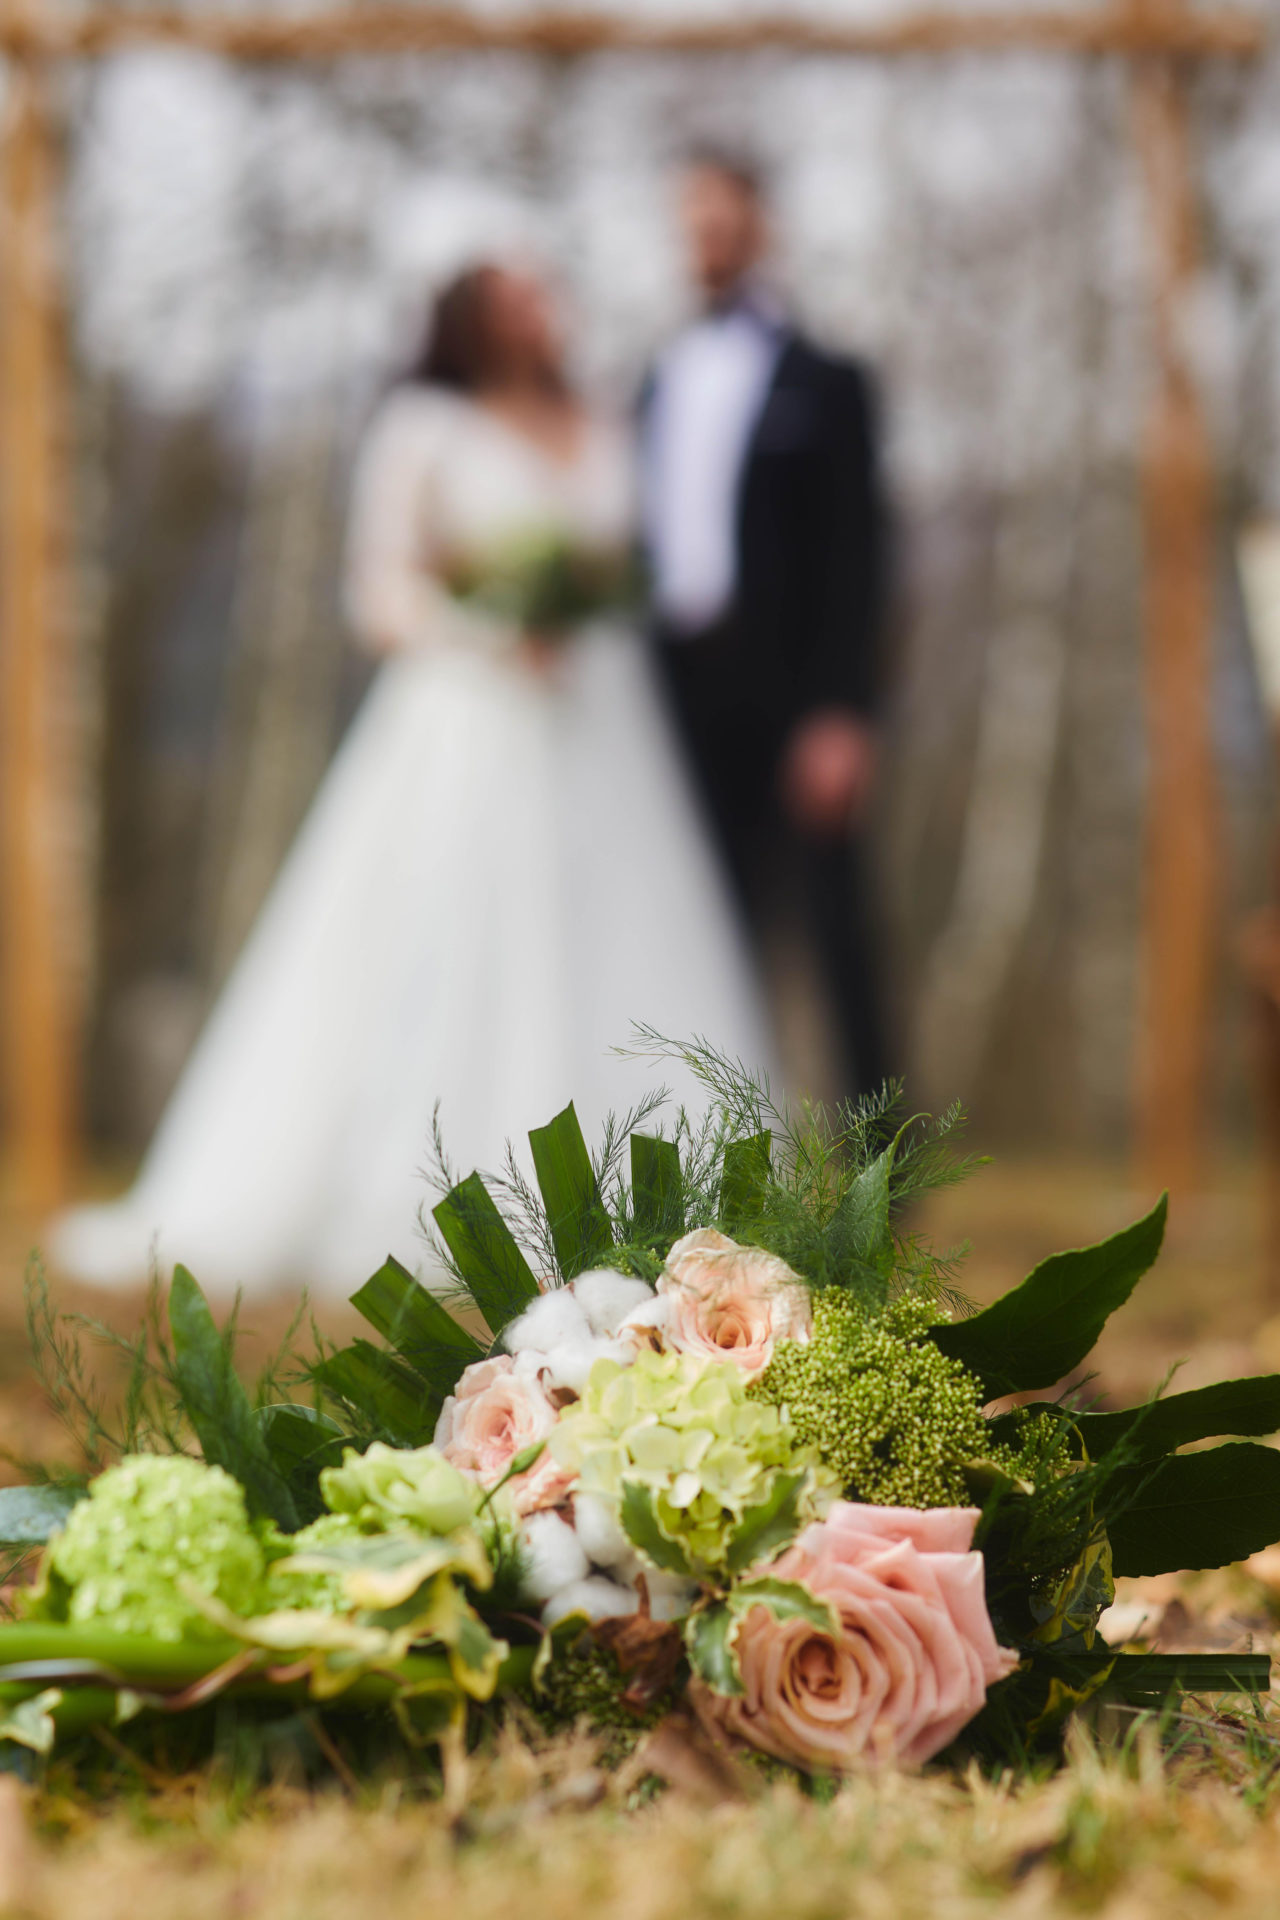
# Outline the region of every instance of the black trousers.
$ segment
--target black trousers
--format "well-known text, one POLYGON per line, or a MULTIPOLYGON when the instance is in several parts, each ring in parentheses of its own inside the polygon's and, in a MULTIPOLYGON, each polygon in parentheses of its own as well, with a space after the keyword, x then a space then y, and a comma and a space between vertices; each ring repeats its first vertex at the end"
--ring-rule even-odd
POLYGON ((657 634, 655 652, 671 715, 748 926, 758 934, 776 896, 770 885, 780 874, 789 881, 828 996, 843 1057, 838 1064, 841 1087, 861 1094, 878 1090, 890 1070, 882 1013, 875 920, 865 847, 856 833, 822 836, 801 832, 785 818, 778 796, 778 763, 792 719, 784 701, 773 698, 768 678, 745 662, 732 630, 722 626, 692 637, 657 634))

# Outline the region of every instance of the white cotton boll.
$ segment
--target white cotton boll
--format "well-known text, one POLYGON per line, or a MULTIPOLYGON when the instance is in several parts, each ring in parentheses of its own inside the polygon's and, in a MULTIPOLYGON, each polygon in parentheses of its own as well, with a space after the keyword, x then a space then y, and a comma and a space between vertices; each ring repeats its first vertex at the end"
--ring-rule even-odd
POLYGON ((572 1284, 572 1292, 584 1310, 592 1332, 601 1336, 613 1336, 629 1314, 647 1304, 654 1296, 646 1281, 622 1275, 613 1270, 603 1269, 590 1271, 579 1276, 572 1284))
POLYGON ((589 1339, 591 1332, 585 1312, 569 1288, 556 1288, 542 1295, 504 1330, 503 1344, 509 1353, 516 1354, 528 1348, 546 1354, 566 1342, 589 1339))
POLYGON ((662 1295, 651 1295, 647 1300, 630 1312, 617 1328, 619 1338, 625 1339, 632 1334, 643 1336, 652 1331, 663 1334, 670 1314, 670 1301, 662 1295))
POLYGON ((619 1523, 615 1503, 601 1496, 579 1493, 574 1497, 574 1524, 578 1539, 593 1566, 620 1570, 630 1576, 639 1564, 638 1554, 619 1523))
POLYGON ((566 1585, 548 1601, 541 1616, 543 1626, 549 1628, 573 1614, 583 1614, 592 1622, 608 1618, 630 1615, 636 1611, 637 1597, 633 1589, 620 1586, 601 1576, 593 1576, 566 1585))
POLYGON ((634 1357, 632 1349, 622 1342, 588 1336, 561 1344, 541 1357, 541 1377, 548 1387, 566 1389, 577 1394, 582 1394, 593 1364, 600 1358, 612 1358, 622 1365, 628 1365, 634 1357))
POLYGON ((546 1602, 562 1589, 582 1581, 589 1572, 588 1559, 571 1525, 558 1513, 548 1511, 531 1514, 524 1522, 521 1531, 524 1550, 521 1589, 523 1597, 536 1602, 546 1602))

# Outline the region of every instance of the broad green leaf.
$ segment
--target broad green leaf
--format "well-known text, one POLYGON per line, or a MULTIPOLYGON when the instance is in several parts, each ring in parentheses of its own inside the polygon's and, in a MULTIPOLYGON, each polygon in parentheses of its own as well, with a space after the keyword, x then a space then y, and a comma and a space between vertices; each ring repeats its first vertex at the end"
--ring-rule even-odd
POLYGON ((732 1143, 724 1151, 720 1198, 720 1214, 725 1231, 731 1236, 748 1230, 760 1214, 771 1171, 771 1132, 763 1132, 732 1143))
POLYGON ((635 1547, 658 1569, 691 1578, 693 1570, 682 1546, 663 1531, 657 1514, 656 1497, 650 1488, 636 1480, 623 1480, 620 1507, 620 1524, 635 1547))
POLYGON ((0 1488, 0 1546, 43 1545, 53 1534, 61 1530, 74 1506, 83 1498, 86 1491, 46 1485, 0 1488))
POLYGON ((531 1130, 529 1136, 539 1188, 546 1208, 551 1235, 562 1278, 567 1282, 602 1259, 613 1243, 609 1217, 601 1199, 590 1158, 572 1102, 545 1127, 531 1130))
POLYGON ((229 1345, 217 1328, 204 1295, 188 1270, 180 1265, 175 1268, 168 1306, 174 1353, 174 1369, 184 1408, 208 1462, 221 1466, 242 1483, 251 1512, 274 1520, 287 1532, 299 1526, 298 1511, 285 1478, 273 1462, 247 1393, 235 1373, 229 1345))
MULTIPOLYGON (((433 1217, 476 1304, 494 1337, 539 1294, 538 1282, 479 1174, 474 1171, 434 1208, 433 1217)), ((419 1287, 427 1306, 411 1295, 413 1319, 406 1331, 414 1342, 412 1352, 397 1339, 392 1340, 416 1367, 447 1395, 463 1369, 478 1352, 461 1359, 462 1352, 476 1345, 440 1304, 419 1287), (441 1325, 442 1320, 449 1322, 453 1333, 441 1325), (445 1359, 432 1357, 438 1348, 445 1359)))
POLYGON ((410 1272, 392 1257, 352 1296, 351 1303, 441 1400, 451 1392, 465 1367, 484 1357, 484 1348, 410 1272))
POLYGON ((779 1622, 799 1618, 805 1620, 817 1630, 836 1637, 840 1629, 838 1617, 833 1606, 810 1592, 802 1583, 764 1576, 737 1584, 728 1595, 728 1605, 740 1624, 754 1606, 764 1606, 779 1622))
POLYGON ((1223 1382, 1180 1394, 1168 1396, 1141 1407, 1117 1412, 1085 1412, 1074 1417, 1090 1459, 1099 1459, 1123 1440, 1143 1458, 1156 1458, 1195 1441, 1229 1435, 1268 1435, 1280 1430, 1280 1375, 1274 1374, 1223 1382))
POLYGON ((684 1634, 686 1649, 693 1671, 717 1694, 739 1697, 744 1691, 733 1652, 732 1642, 738 1623, 730 1606, 721 1601, 692 1613, 686 1622, 684 1634))
POLYGON ((1167 1196, 1163 1196, 1150 1213, 1134 1225, 1095 1246, 1054 1255, 1042 1262, 1022 1284, 970 1319, 933 1328, 931 1336, 943 1352, 961 1361, 982 1379, 991 1395, 1048 1387, 1070 1374, 1089 1354, 1110 1314, 1122 1305, 1159 1253, 1167 1210, 1167 1196))
POLYGON ((1117 1470, 1108 1487, 1108 1528, 1116 1575, 1142 1575, 1216 1567, 1242 1559, 1280 1540, 1280 1451, 1241 1441, 1201 1453, 1170 1456, 1154 1466, 1141 1465, 1117 1470))
POLYGON ((365 1422, 396 1444, 413 1447, 431 1443, 441 1402, 429 1393, 419 1376, 396 1357, 359 1338, 348 1347, 314 1365, 311 1375, 327 1392, 353 1409, 365 1422))
POLYGON ((756 1563, 770 1558, 792 1539, 797 1530, 799 1502, 809 1478, 808 1471, 802 1470, 792 1475, 777 1471, 767 1498, 746 1511, 731 1538, 726 1555, 726 1563, 730 1573, 737 1573, 756 1563))
POLYGON ((255 1415, 270 1458, 288 1486, 302 1524, 307 1524, 326 1510, 319 1492, 319 1474, 323 1468, 340 1465, 345 1437, 343 1429, 328 1416, 305 1404, 279 1403, 257 1409, 255 1415))
POLYGON ((679 1151, 674 1142, 636 1133, 630 1139, 632 1197, 637 1239, 664 1252, 684 1231, 682 1179, 679 1151))

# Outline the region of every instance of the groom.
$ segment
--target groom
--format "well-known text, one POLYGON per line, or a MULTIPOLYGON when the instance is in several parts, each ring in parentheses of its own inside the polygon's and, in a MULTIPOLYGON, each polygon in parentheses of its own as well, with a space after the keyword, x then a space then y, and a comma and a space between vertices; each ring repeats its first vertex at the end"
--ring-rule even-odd
POLYGON ((837 1021, 845 1090, 874 1091, 887 1073, 861 838, 876 768, 877 645, 884 598, 886 531, 878 480, 875 409, 868 375, 857 363, 822 352, 804 338, 757 276, 769 238, 762 189, 750 167, 710 151, 688 162, 680 180, 683 231, 702 302, 702 315, 672 341, 652 372, 641 403, 642 476, 656 656, 687 755, 748 919, 759 926, 764 885, 776 870, 791 878, 837 1021))

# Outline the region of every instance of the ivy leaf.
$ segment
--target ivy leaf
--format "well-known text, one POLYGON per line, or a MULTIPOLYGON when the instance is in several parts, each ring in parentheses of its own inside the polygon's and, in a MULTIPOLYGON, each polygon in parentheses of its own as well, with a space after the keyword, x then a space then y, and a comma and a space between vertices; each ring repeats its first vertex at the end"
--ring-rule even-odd
POLYGON ((727 1603, 739 1623, 754 1606, 764 1606, 781 1622, 798 1618, 805 1620, 817 1630, 835 1637, 839 1634, 839 1622, 834 1606, 814 1594, 800 1582, 784 1580, 766 1576, 739 1583, 731 1592, 727 1603))
POLYGON ((757 1562, 770 1557, 793 1538, 798 1528, 799 1503, 809 1479, 808 1471, 803 1469, 794 1474, 776 1472, 767 1499, 747 1510, 731 1538, 726 1555, 726 1563, 730 1573, 737 1573, 757 1562))
POLYGON ((744 1692, 732 1646, 738 1622, 730 1606, 721 1601, 691 1613, 685 1625, 685 1644, 692 1669, 715 1693, 726 1696, 740 1696, 744 1692))
POLYGON ((248 1396, 235 1371, 229 1345, 215 1324, 206 1299, 191 1273, 181 1265, 175 1268, 168 1306, 174 1353, 174 1371, 186 1413, 200 1443, 205 1459, 232 1474, 243 1485, 251 1513, 272 1519, 288 1533, 299 1526, 298 1511, 286 1480, 272 1459, 248 1396))
POLYGON ((1127 1298, 1160 1251, 1167 1212, 1167 1194, 1141 1221, 1095 1246, 1053 1255, 1040 1264, 1020 1285, 971 1319, 934 1327, 929 1334, 944 1353, 962 1362, 984 1382, 990 1395, 1049 1387, 1072 1372, 1090 1352, 1109 1317, 1127 1298))
POLYGON ((656 1497, 651 1488, 636 1480, 623 1480, 620 1507, 620 1523, 634 1546, 660 1570, 692 1578, 694 1571, 682 1546, 663 1530, 658 1517, 656 1497))
POLYGON ((1116 1575, 1142 1575, 1217 1567, 1242 1559, 1280 1540, 1280 1451, 1240 1441, 1201 1453, 1170 1456, 1155 1465, 1118 1469, 1108 1484, 1108 1527, 1116 1575))

